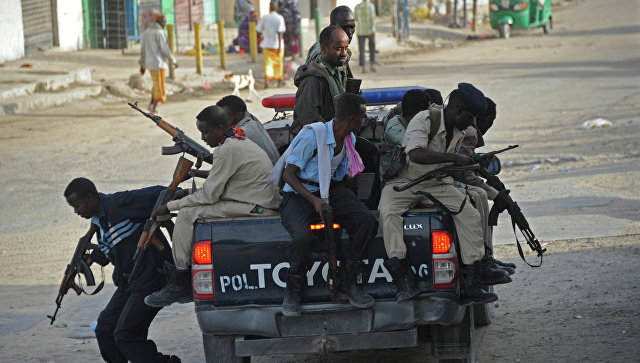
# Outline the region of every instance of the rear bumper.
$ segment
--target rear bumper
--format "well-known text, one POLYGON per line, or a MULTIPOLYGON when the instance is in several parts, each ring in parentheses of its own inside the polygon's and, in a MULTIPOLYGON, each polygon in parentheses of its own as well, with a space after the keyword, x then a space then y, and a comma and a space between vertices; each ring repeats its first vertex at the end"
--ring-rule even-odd
POLYGON ((206 302, 196 302, 195 310, 198 322, 203 334, 208 335, 247 335, 267 337, 293 337, 337 334, 368 333, 411 329, 420 325, 456 325, 464 319, 465 306, 459 305, 455 295, 442 293, 428 295, 422 295, 410 300, 398 303, 394 300, 378 300, 373 307, 366 309, 356 309, 347 304, 326 303, 302 304, 302 316, 295 318, 287 318, 281 314, 281 305, 229 307, 216 307, 206 302))

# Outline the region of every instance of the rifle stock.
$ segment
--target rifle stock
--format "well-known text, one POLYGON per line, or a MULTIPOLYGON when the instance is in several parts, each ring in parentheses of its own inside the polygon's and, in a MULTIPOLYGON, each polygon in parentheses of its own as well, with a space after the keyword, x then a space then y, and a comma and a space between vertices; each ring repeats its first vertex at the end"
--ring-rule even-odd
POLYGON ((157 199, 153 209, 152 214, 146 221, 135 252, 133 258, 133 266, 128 278, 128 283, 131 283, 141 267, 145 252, 151 244, 159 251, 163 251, 165 247, 163 243, 156 237, 155 233, 159 227, 159 223, 153 214, 159 207, 167 203, 172 199, 179 184, 183 180, 190 170, 194 163, 184 157, 180 157, 173 175, 173 179, 169 186, 165 190, 161 192, 157 199))

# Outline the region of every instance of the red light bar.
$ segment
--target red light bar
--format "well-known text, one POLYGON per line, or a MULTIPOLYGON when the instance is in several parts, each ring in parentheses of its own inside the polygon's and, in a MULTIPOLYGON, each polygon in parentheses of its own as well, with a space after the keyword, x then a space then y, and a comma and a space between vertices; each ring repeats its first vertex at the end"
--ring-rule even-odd
MULTIPOLYGON (((320 230, 325 228, 325 224, 314 224, 310 225, 310 230, 320 230)), ((341 228, 339 224, 335 223, 334 222, 333 227, 334 229, 338 229, 341 228)))
POLYGON ((293 109, 295 104, 295 94, 279 94, 264 98, 263 97, 262 103, 263 107, 277 109, 293 109))

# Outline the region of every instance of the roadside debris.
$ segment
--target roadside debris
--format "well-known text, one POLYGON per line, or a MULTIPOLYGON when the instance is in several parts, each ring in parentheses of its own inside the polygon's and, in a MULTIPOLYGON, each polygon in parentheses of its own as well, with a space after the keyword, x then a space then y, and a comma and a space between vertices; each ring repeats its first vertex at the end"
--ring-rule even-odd
POLYGON ((610 121, 603 118, 597 118, 591 120, 585 121, 581 126, 585 129, 589 129, 600 128, 609 127, 613 125, 610 121))

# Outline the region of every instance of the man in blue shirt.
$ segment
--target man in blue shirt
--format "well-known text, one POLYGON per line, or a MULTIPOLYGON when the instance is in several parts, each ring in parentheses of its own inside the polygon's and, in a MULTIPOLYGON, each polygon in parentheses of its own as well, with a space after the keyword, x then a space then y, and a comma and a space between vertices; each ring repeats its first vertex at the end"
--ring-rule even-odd
POLYGON ((99 315, 95 332, 100 351, 104 360, 110 362, 181 362, 178 357, 161 354, 152 340, 148 339, 148 328, 161 308, 151 307, 145 304, 144 297, 151 292, 159 290, 165 283, 164 278, 156 271, 167 261, 173 263, 171 249, 162 233, 158 230, 155 234, 165 247, 161 252, 152 247, 145 254, 141 270, 134 278, 130 285, 126 282, 132 267, 132 259, 146 219, 152 214, 156 199, 164 187, 157 186, 111 194, 99 193, 93 182, 85 178, 76 178, 70 182, 64 192, 66 201, 80 217, 90 220, 97 228, 97 237, 99 249, 95 249, 87 258, 88 265, 94 262, 104 266, 110 263, 114 264, 113 280, 117 288, 106 307, 99 315))
POLYGON ((364 98, 354 94, 343 94, 336 99, 336 118, 324 124, 316 123, 317 130, 310 126, 303 129, 294 139, 290 147, 291 153, 286 160, 283 178, 286 183, 283 189, 284 195, 280 208, 282 223, 293 238, 287 252, 290 265, 282 310, 285 316, 300 316, 300 300, 303 288, 307 259, 310 254, 314 238, 309 226, 322 215, 322 206, 328 203, 332 206, 335 221, 349 233, 349 240, 342 242, 341 249, 343 253, 342 260, 336 283, 336 291, 348 299, 353 306, 363 308, 372 306, 375 302, 372 297, 362 292, 355 283, 370 243, 377 230, 377 222, 365 205, 359 201, 352 191, 338 184, 353 167, 348 154, 352 153, 355 137, 352 133, 361 127, 366 111, 364 98), (321 173, 330 173, 330 181, 329 194, 327 199, 321 198, 320 188, 327 187, 319 183, 327 176, 321 173), (318 135, 326 133, 326 145, 318 145, 318 135), (319 159, 320 153, 329 153, 328 160, 323 156, 319 159))

